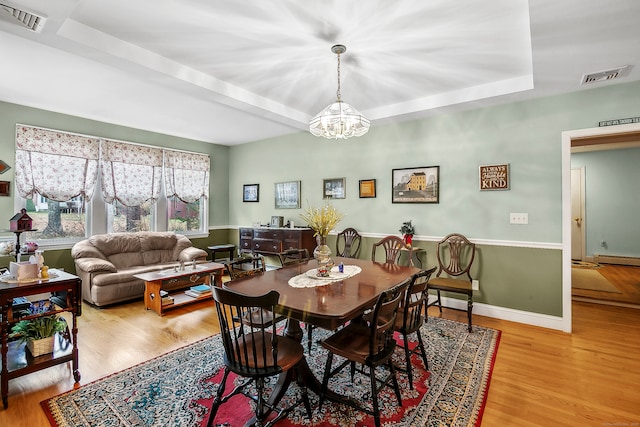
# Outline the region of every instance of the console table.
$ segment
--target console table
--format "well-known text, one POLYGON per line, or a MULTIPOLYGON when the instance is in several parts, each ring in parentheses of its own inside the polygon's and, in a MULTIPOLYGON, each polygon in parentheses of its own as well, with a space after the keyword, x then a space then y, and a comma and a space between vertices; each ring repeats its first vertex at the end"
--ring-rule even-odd
POLYGON ((316 241, 314 237, 314 231, 309 228, 291 228, 269 227, 256 227, 254 228, 240 228, 239 232, 240 242, 240 252, 247 252, 271 255, 277 255, 289 249, 307 249, 311 255, 316 246, 316 241))
POLYGON ((76 318, 80 301, 81 281, 78 277, 59 270, 52 269, 49 274, 57 276, 42 280, 38 279, 28 283, 10 283, 0 282, 0 307, 2 316, 0 323, 2 368, 0 386, 4 408, 8 408, 8 380, 59 364, 71 361, 73 375, 76 383, 80 382, 80 375, 78 361, 77 328, 76 318), (25 344, 17 341, 9 341, 8 337, 11 326, 19 320, 26 320, 49 315, 58 315, 64 312, 70 312, 72 316, 71 335, 68 330, 57 337, 53 353, 33 357, 27 350, 25 344), (65 301, 60 301, 55 304, 54 310, 42 313, 30 314, 25 315, 18 319, 14 317, 12 306, 14 298, 41 294, 44 293, 66 293, 65 301))

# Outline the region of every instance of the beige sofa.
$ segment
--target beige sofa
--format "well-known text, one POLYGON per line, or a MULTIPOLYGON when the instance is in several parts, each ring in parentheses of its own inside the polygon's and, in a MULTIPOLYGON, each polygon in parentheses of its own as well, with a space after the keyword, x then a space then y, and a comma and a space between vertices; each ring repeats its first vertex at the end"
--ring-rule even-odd
POLYGON ((82 296, 85 301, 97 306, 101 306, 144 297, 144 281, 133 277, 134 274, 160 270, 172 267, 182 261, 187 262, 195 260, 204 261, 208 255, 206 251, 193 247, 192 243, 186 236, 168 232, 136 232, 132 233, 115 233, 95 235, 74 245, 71 252, 76 268, 76 273, 82 280, 82 296))

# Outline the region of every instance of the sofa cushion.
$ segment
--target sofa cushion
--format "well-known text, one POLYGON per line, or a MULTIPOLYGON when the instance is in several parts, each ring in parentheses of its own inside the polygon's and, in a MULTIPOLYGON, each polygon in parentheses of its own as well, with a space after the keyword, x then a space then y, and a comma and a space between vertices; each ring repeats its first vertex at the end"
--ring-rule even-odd
MULTIPOLYGON (((173 233, 151 232, 140 232, 139 236, 143 262, 142 265, 152 265, 166 263, 172 261, 177 261, 177 256, 174 256, 174 250, 177 244, 177 236, 173 233)), ((190 246, 192 242, 188 241, 188 245, 190 246)))
POLYGON ((140 239, 136 233, 111 233, 91 236, 88 240, 101 252, 106 256, 107 260, 111 262, 117 269, 126 268, 133 266, 144 265, 141 249, 140 239))

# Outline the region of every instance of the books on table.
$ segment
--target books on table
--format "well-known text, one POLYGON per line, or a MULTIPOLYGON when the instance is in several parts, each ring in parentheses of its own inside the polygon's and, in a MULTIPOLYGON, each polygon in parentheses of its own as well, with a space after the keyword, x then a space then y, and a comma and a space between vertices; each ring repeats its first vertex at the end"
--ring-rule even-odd
POLYGON ((201 285, 196 285, 191 287, 187 290, 184 293, 189 296, 196 298, 203 297, 201 296, 211 295, 212 291, 210 286, 205 284, 199 284, 201 285))

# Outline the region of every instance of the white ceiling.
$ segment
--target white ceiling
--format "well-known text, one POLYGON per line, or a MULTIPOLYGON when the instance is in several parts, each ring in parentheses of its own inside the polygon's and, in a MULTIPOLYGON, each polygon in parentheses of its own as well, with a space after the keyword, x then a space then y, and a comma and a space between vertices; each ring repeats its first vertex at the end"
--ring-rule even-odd
POLYGON ((0 100, 117 124, 226 145, 233 145, 306 130, 308 120, 337 97, 337 59, 330 49, 336 43, 347 45, 341 68, 342 99, 356 107, 375 125, 585 89, 640 79, 640 0, 488 0, 365 0, 55 0, 0 0, 2 4, 47 17, 39 33, 26 29, 0 7, 0 100), (580 86, 584 74, 629 65, 622 78, 580 86))

